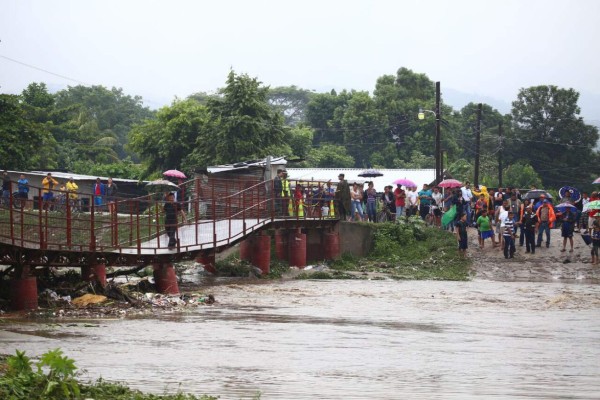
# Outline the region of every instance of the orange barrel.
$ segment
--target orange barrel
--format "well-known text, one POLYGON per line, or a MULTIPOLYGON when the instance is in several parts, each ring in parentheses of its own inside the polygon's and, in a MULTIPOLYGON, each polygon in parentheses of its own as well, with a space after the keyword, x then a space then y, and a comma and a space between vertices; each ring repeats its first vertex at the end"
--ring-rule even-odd
POLYGON ((196 258, 196 262, 202 264, 204 268, 205 271, 215 274, 217 273, 215 266, 215 256, 214 252, 209 252, 211 253, 202 253, 196 258))
POLYGON ((254 250, 252 260, 252 264, 257 267, 261 270, 263 275, 270 273, 271 246, 271 237, 267 235, 259 235, 254 238, 254 250))
POLYGON ((252 258, 253 244, 253 239, 255 238, 251 236, 241 242, 240 245, 240 259, 242 260, 251 262, 252 258))
POLYGON ((155 264, 153 273, 157 292, 164 294, 179 294, 177 279, 174 268, 172 264, 155 264))
POLYGON ((14 279, 10 281, 10 297, 11 307, 15 310, 28 310, 37 309, 38 305, 37 281, 34 276, 22 279, 14 279))
POLYGON ((333 260, 339 258, 340 254, 340 250, 339 233, 333 232, 329 232, 324 234, 323 238, 324 242, 324 258, 326 259, 333 260))
POLYGON ((306 266, 306 234, 300 233, 291 233, 289 237, 289 265, 298 267, 302 268, 306 266))
POLYGON ((283 229, 277 229, 275 232, 275 253, 277 258, 280 260, 288 261, 288 231, 283 229))

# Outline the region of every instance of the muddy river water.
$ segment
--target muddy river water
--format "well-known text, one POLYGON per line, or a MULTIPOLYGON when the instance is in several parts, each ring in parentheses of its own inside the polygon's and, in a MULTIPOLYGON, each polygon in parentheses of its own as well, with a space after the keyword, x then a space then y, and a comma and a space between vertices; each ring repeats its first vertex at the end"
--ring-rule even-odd
POLYGON ((144 391, 159 393, 181 390, 198 394, 220 395, 222 399, 250 399, 259 392, 262 399, 393 399, 408 398, 431 399, 600 399, 600 285, 580 284, 474 281, 469 282, 395 281, 321 281, 243 282, 221 281, 205 290, 216 296, 217 304, 191 309, 185 313, 135 319, 7 322, 0 325, 0 353, 11 353, 22 348, 32 355, 39 355, 48 349, 60 347, 86 371, 84 377, 123 381, 144 391))

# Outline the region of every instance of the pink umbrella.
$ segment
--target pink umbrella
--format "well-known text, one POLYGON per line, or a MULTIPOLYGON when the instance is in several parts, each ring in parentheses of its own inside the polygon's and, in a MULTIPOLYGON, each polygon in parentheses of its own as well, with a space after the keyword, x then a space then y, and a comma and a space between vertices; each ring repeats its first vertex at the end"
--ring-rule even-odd
POLYGON ((182 172, 175 169, 171 170, 170 170, 163 172, 163 176, 171 177, 181 179, 186 179, 186 175, 182 172))
POLYGON ((600 177, 598 178, 591 183, 593 184, 600 184, 600 177))
POLYGON ((404 178, 400 178, 393 181, 393 184, 400 185, 407 187, 416 187, 417 185, 412 181, 408 179, 404 178))
POLYGON ((462 186, 462 184, 460 181, 453 179, 446 179, 442 181, 436 186, 438 186, 444 188, 453 188, 462 186))

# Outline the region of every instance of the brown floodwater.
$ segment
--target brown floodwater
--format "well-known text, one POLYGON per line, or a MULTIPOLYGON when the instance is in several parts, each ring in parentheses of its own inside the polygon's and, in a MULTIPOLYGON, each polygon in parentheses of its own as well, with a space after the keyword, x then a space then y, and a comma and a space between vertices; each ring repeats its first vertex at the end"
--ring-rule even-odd
POLYGON ((215 295, 217 304, 191 309, 184 313, 145 318, 83 321, 19 321, 0 324, 0 353, 22 349, 34 356, 60 346, 85 372, 84 378, 122 381, 143 391, 159 393, 181 390, 197 394, 219 395, 223 399, 250 399, 259 392, 262 399, 397 399, 402 398, 439 399, 600 399, 600 285, 582 284, 473 281, 469 282, 398 281, 336 281, 230 282, 221 280, 204 290, 215 295))

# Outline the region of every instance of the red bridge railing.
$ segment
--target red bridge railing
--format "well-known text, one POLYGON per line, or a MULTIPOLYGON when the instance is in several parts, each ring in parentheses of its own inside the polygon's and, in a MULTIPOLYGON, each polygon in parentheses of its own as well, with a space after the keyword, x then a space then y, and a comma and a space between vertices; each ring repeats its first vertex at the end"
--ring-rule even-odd
POLYGON ((43 201, 43 188, 32 187, 27 200, 15 196, 9 197, 0 208, 0 243, 22 249, 93 253, 119 253, 131 255, 165 254, 171 252, 187 252, 227 245, 270 222, 282 219, 334 219, 332 197, 324 182, 305 182, 291 181, 289 196, 273 193, 273 181, 217 179, 196 178, 177 186, 161 186, 152 188, 153 193, 137 198, 97 198, 89 194, 53 191, 53 201, 43 201), (167 249, 168 238, 165 232, 164 215, 165 195, 168 191, 177 193, 178 221, 176 233, 177 245, 175 249, 167 249))

